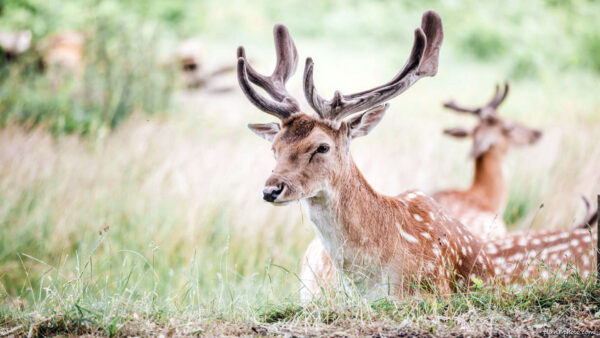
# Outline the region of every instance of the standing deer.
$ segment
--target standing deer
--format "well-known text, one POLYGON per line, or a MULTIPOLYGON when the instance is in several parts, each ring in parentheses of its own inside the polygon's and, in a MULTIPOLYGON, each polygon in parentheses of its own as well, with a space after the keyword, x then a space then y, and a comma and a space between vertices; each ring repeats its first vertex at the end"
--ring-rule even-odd
POLYGON ((272 143, 276 165, 263 190, 263 199, 278 206, 299 200, 305 208, 321 243, 318 248, 310 247, 307 256, 311 260, 304 264, 302 274, 307 289, 303 295, 304 300, 319 292, 318 281, 332 282, 333 271, 342 273, 344 283, 365 287, 367 294, 382 296, 385 292, 397 297, 413 292, 412 285, 428 285, 431 289, 444 294, 451 292, 457 285, 453 281, 468 286, 474 277, 486 280, 494 271, 482 248, 482 243, 432 199, 419 192, 409 191, 394 198, 381 195, 373 190, 355 164, 349 151, 351 140, 366 135, 381 121, 388 106, 385 102, 402 93, 422 77, 436 75, 439 51, 443 38, 441 18, 435 11, 428 11, 423 14, 421 26, 415 30, 415 40, 408 60, 400 72, 389 82, 372 89, 344 96, 337 90, 331 100, 324 99, 317 93, 313 81, 314 64, 311 58, 307 58, 304 76, 304 94, 317 116, 301 112, 297 101, 286 91, 285 84, 297 68, 297 50, 286 27, 282 25, 274 26, 274 36, 277 59, 275 70, 268 76, 260 74, 249 65, 243 46, 238 48, 238 81, 245 96, 259 109, 280 119, 281 123, 249 124, 250 130, 272 143), (271 98, 264 97, 255 90, 251 83, 261 87, 271 98), (323 269, 329 263, 329 270, 323 269))
POLYGON ((467 108, 461 107, 452 102, 445 103, 444 107, 463 113, 468 113, 477 116, 480 121, 472 131, 461 128, 446 129, 444 133, 451 136, 460 138, 471 137, 473 141, 473 147, 470 155, 474 160, 475 171, 472 185, 466 190, 447 190, 438 192, 433 195, 434 199, 447 209, 474 233, 483 239, 505 235, 507 231, 502 216, 507 200, 507 185, 503 167, 504 158, 511 147, 529 145, 538 141, 542 132, 502 118, 498 114, 497 108, 506 99, 510 86, 506 83, 503 92, 497 85, 494 96, 486 105, 478 108, 467 108))

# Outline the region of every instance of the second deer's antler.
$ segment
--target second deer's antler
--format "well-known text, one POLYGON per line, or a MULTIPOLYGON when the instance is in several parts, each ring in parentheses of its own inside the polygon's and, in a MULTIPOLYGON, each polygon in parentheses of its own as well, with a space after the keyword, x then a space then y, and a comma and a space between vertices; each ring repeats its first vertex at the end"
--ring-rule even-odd
POLYGON ((499 85, 496 85, 494 95, 490 101, 485 105, 481 107, 475 108, 466 108, 458 105, 453 101, 451 101, 444 103, 444 107, 451 109, 455 111, 474 114, 482 118, 488 117, 490 115, 497 115, 496 108, 505 100, 508 94, 509 90, 509 83, 505 82, 503 91, 500 91, 499 85))

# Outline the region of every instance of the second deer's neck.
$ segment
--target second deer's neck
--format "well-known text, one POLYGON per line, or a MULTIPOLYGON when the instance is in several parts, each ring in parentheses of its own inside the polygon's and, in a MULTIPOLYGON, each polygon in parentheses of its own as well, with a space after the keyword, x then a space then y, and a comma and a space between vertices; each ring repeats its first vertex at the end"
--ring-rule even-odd
POLYGON ((358 257, 361 262, 350 263, 364 265, 382 263, 391 255, 386 251, 393 250, 397 238, 395 224, 402 221, 404 214, 395 200, 378 194, 369 185, 351 159, 349 164, 337 173, 329 188, 319 192, 316 196, 304 199, 302 201, 319 237, 323 244, 329 256, 338 268, 342 268, 358 257))
POLYGON ((502 213, 506 203, 507 195, 507 186, 503 167, 504 153, 498 150, 492 148, 480 156, 475 159, 475 170, 473 182, 470 191, 475 194, 491 208, 491 211, 502 213))

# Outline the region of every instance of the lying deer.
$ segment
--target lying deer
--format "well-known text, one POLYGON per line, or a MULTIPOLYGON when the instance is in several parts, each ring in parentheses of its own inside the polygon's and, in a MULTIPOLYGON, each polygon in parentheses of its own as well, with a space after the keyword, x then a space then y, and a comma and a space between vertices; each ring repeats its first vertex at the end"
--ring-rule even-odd
POLYGON ((298 102, 286 91, 285 84, 297 68, 297 50, 286 27, 282 25, 274 26, 274 36, 277 59, 275 70, 268 76, 260 74, 249 65, 243 47, 238 48, 238 81, 245 95, 259 109, 280 119, 281 123, 249 124, 250 130, 272 143, 276 165, 263 190, 263 199, 278 206, 299 200, 306 210, 321 244, 317 248, 310 246, 306 255, 311 260, 304 265, 302 275, 310 293, 319 293, 318 280, 334 283, 333 270, 343 273, 343 282, 365 287, 367 294, 382 296, 385 292, 397 297, 414 291, 413 285, 429 285, 431 290, 446 294, 452 291, 458 284, 469 285, 474 277, 484 280, 493 274, 493 269, 482 249, 482 243, 457 220, 451 216, 431 198, 419 192, 410 191, 393 198, 376 193, 364 178, 350 155, 350 144, 353 139, 366 135, 381 121, 388 106, 385 102, 399 95, 423 77, 437 74, 439 50, 443 39, 441 18, 435 11, 426 11, 423 16, 421 26, 415 30, 415 39, 410 57, 400 72, 389 82, 378 87, 349 95, 343 95, 337 90, 331 100, 324 99, 317 93, 313 81, 313 60, 307 58, 304 76, 304 94, 317 116, 301 112, 298 102), (271 98, 267 98, 256 91, 251 83, 261 87, 271 98))
POLYGON ((37 49, 43 54, 43 65, 51 70, 69 74, 80 74, 83 70, 83 65, 84 47, 85 39, 82 33, 74 31, 65 31, 53 35, 45 39, 37 49))
MULTIPOLYGON (((15 59, 20 55, 26 52, 30 48, 32 40, 32 32, 28 30, 23 31, 0 31, 0 55, 7 61, 11 61, 15 59)), ((5 60, 0 59, 1 62, 5 60)))
POLYGON ((546 231, 525 231, 510 233, 501 238, 494 239, 486 243, 484 247, 486 252, 495 266, 495 273, 500 281, 506 283, 523 283, 538 280, 545 280, 555 277, 564 277, 576 272, 585 277, 590 276, 596 269, 596 257, 597 229, 588 229, 576 228, 568 230, 546 231))
POLYGON ((445 107, 461 113, 468 113, 478 117, 479 122, 472 131, 461 128, 446 129, 443 133, 458 138, 472 137, 473 147, 470 155, 474 160, 475 169, 473 183, 467 190, 447 190, 438 192, 433 195, 434 199, 446 208, 475 234, 484 239, 492 237, 505 235, 507 231, 502 216, 507 200, 507 185, 505 175, 503 171, 503 161, 509 149, 516 146, 530 145, 538 141, 542 132, 502 118, 498 114, 497 108, 506 98, 509 90, 509 86, 507 82, 502 92, 497 85, 495 94, 487 104, 478 108, 465 108, 457 105, 453 102, 444 103, 445 107))
POLYGON ((229 87, 215 87, 211 82, 220 76, 225 75, 235 70, 235 65, 222 65, 209 70, 206 67, 203 61, 205 61, 201 47, 201 43, 195 39, 188 39, 181 42, 177 48, 176 55, 177 62, 183 78, 183 81, 188 88, 208 88, 211 93, 221 93, 229 91, 233 89, 229 87))

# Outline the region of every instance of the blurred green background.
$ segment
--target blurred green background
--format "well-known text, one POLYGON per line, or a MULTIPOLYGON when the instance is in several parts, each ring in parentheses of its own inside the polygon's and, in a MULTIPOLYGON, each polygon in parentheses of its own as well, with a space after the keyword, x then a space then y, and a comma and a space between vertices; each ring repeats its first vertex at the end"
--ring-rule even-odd
MULTIPOLYGON (((600 1, 515 1, 245 1, 13 0, 0 3, 0 31, 31 30, 33 47, 13 61, 3 59, 0 68, 0 297, 6 301, 18 299, 39 310, 76 304, 109 312, 145 304, 148 310, 160 305, 226 309, 295 296, 301 286, 295 275, 303 251, 314 234, 298 203, 278 209, 261 201, 260 190, 273 164, 268 145, 245 129, 246 123, 272 120, 249 104, 237 88, 234 72, 222 75, 222 84, 234 90, 221 92, 186 88, 177 57, 178 45, 187 38, 195 38, 201 46, 204 69, 235 64, 235 48, 243 43, 253 64, 265 72, 273 67, 272 25, 277 22, 286 23, 296 41, 301 60, 310 55, 315 59, 315 78, 321 92, 328 96, 336 89, 351 93, 384 82, 398 71, 410 52, 413 34, 423 11, 432 8, 441 13, 446 33, 437 77, 424 79, 392 103, 392 108, 376 132, 352 146, 360 169, 377 190, 391 195, 412 187, 430 192, 447 187, 465 187, 471 179, 472 165, 467 158, 469 143, 443 138, 441 128, 475 123, 474 119, 445 112, 440 104, 451 97, 466 105, 482 105, 492 94, 495 83, 510 80, 512 92, 500 110, 503 116, 546 131, 541 144, 509 154, 510 199, 504 219, 513 229, 570 227, 584 213, 580 196, 600 192, 600 150, 597 131, 600 124, 600 31, 598 23, 600 1), (52 72, 39 66, 43 54, 35 46, 54 34, 66 31, 80 32, 84 38, 82 62, 78 72, 52 72)), ((291 79, 289 89, 301 99, 300 75, 291 79)))

